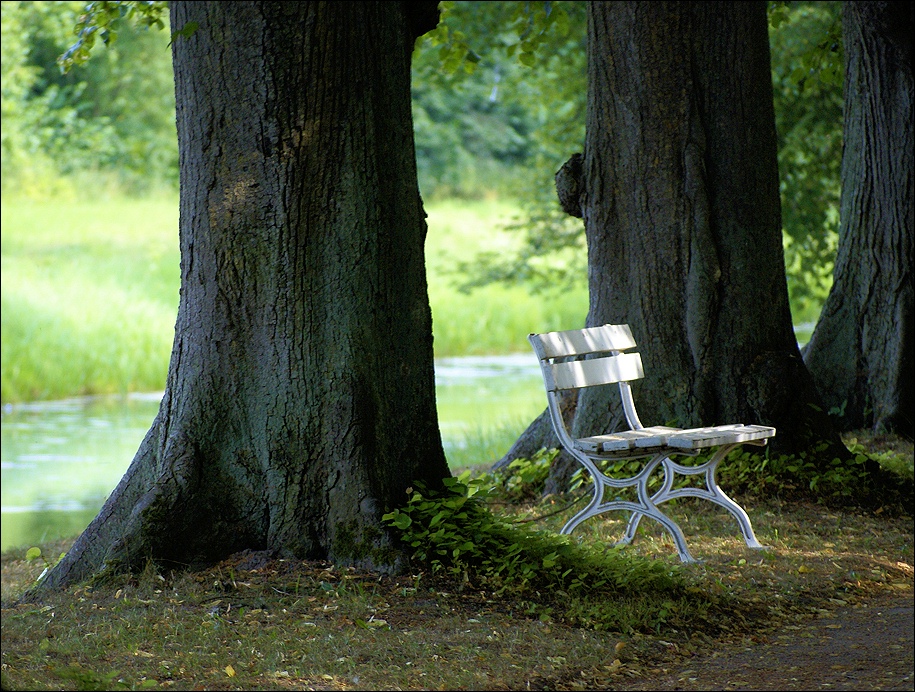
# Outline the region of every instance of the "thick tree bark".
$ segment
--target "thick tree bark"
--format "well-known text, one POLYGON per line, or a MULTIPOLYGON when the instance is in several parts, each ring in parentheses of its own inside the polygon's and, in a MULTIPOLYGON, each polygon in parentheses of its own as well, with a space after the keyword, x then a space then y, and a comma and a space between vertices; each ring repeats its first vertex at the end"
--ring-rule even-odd
POLYGON ((843 30, 845 47, 844 134, 840 235, 832 288, 804 356, 827 407, 839 412, 840 427, 847 430, 865 427, 893 431, 911 438, 915 433, 915 402, 913 396, 915 349, 912 260, 915 207, 913 200, 915 152, 912 57, 915 5, 910 2, 845 2, 843 12, 843 30))
MULTIPOLYGON (((776 453, 806 452, 825 442, 829 458, 849 455, 820 407, 812 380, 802 361, 792 327, 782 249, 776 139, 765 3, 658 2, 595 2, 589 4, 589 99, 580 201, 588 244, 590 308, 586 326, 628 322, 638 343, 647 376, 633 387, 641 419, 647 425, 672 424, 684 427, 733 423, 765 423, 779 430, 771 445, 776 453)), ((624 421, 614 388, 583 390, 575 407, 573 430, 578 436, 612 430, 624 421)), ((548 420, 535 422, 510 453, 517 453, 543 435, 548 420)), ((562 208, 575 210, 567 190, 577 186, 562 180, 562 208)), ((562 477, 572 467, 560 461, 554 473, 562 477)), ((562 486, 561 477, 548 490, 562 486)))
POLYGON ((410 55, 416 34, 432 28, 421 4, 376 2, 175 2, 170 13, 173 32, 196 21, 196 32, 174 42, 181 176, 182 289, 167 387, 158 415, 127 472, 99 515, 43 584, 50 588, 81 580, 105 568, 134 569, 148 559, 174 566, 209 562, 243 549, 283 551, 302 557, 389 568, 399 559, 380 523, 381 512, 403 503, 407 486, 417 478, 435 484, 448 474, 436 416, 430 307, 426 287, 423 248, 426 226, 417 184, 410 109, 410 55))

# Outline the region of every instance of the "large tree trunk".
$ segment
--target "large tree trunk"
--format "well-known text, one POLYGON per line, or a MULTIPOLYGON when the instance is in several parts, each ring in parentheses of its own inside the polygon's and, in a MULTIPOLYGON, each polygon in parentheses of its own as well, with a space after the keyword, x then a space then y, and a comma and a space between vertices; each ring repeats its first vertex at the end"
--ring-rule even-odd
MULTIPOLYGON (((765 3, 643 2, 594 2, 589 4, 589 89, 587 127, 579 204, 588 243, 590 309, 586 326, 628 322, 639 345, 647 376, 633 387, 640 415, 645 425, 672 424, 684 426, 757 422, 778 428, 772 451, 783 453, 808 451, 825 441, 830 458, 848 454, 822 411, 812 380, 803 363, 792 328, 782 247, 776 141, 765 3)), ((624 422, 613 388, 585 389, 574 408, 573 431, 581 435, 610 430, 624 422)), ((539 421, 522 438, 510 455, 547 437, 539 421)), ((551 490, 560 486, 570 466, 559 463, 551 490)), ((564 208, 574 207, 564 189, 577 187, 558 178, 564 208)))
POLYGON ((913 232, 915 225, 913 194, 915 153, 912 57, 915 5, 911 2, 845 2, 843 10, 843 31, 845 48, 844 131, 840 236, 832 288, 804 356, 827 407, 836 410, 843 430, 868 427, 878 430, 891 430, 911 438, 915 433, 915 402, 913 398, 915 334, 913 330, 913 232))
POLYGON ((405 488, 416 478, 435 484, 448 474, 436 416, 431 321, 425 278, 423 246, 426 227, 417 183, 410 111, 410 59, 414 38, 435 25, 435 5, 425 27, 415 4, 378 2, 175 2, 170 13, 173 32, 197 22, 193 35, 173 41, 181 170, 180 230, 182 289, 167 387, 158 415, 127 472, 99 514, 44 583, 48 588, 80 580, 104 568, 133 569, 149 558, 174 566, 212 561, 242 549, 286 551, 297 556, 387 568, 398 558, 381 526, 380 514, 406 500, 405 488))

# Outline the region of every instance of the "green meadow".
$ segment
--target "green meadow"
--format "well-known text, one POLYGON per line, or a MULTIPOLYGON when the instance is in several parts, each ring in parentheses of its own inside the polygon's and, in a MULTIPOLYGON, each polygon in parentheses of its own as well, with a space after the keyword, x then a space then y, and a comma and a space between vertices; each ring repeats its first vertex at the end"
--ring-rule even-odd
MULTIPOLYGON (((58 399, 73 396, 161 390, 164 386, 173 335, 180 283, 177 197, 141 200, 117 198, 96 201, 3 199, 2 212, 2 401, 6 403, 58 399)), ((472 260, 478 251, 504 251, 519 240, 499 227, 517 213, 517 206, 499 201, 464 202, 445 201, 428 205, 427 265, 436 357, 529 352, 526 336, 529 332, 572 328, 583 325, 587 309, 587 290, 583 282, 579 290, 552 295, 535 294, 522 286, 489 285, 465 294, 458 287, 466 278, 457 271, 458 262, 472 260)))

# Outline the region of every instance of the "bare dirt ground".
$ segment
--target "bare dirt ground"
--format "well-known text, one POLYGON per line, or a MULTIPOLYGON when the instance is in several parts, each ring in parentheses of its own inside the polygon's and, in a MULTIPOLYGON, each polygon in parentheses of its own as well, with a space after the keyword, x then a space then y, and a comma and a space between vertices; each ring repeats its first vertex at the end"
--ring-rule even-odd
POLYGON ((647 669, 639 678, 620 678, 613 688, 620 690, 912 690, 915 685, 913 670, 914 622, 913 591, 902 593, 887 593, 853 606, 843 606, 803 624, 787 625, 757 637, 747 637, 742 641, 724 645, 714 652, 687 657, 674 655, 658 667, 647 669))

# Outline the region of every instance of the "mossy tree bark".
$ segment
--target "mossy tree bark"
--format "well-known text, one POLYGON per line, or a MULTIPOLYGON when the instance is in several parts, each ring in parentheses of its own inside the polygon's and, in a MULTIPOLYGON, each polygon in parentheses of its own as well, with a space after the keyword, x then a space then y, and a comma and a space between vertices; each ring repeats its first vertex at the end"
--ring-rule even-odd
MULTIPOLYGON (((821 456, 848 457, 823 408, 801 356, 792 328, 782 247, 776 137, 765 3, 595 2, 589 4, 589 88, 586 142, 580 165, 571 159, 556 178, 564 210, 583 217, 588 245, 590 308, 586 326, 628 322, 638 343, 647 376, 633 387, 640 415, 645 425, 672 424, 684 427, 742 422, 773 425, 778 432, 771 445, 776 454, 822 449, 821 456), (565 180, 580 168, 581 182, 565 180), (580 190, 577 208, 568 191, 580 190)), ((626 425, 615 393, 596 387, 567 402, 573 431, 581 435, 613 430, 626 425)), ((548 417, 540 417, 501 462, 533 452, 532 447, 552 441, 548 417)), ((549 491, 563 488, 572 459, 566 457, 556 467, 549 491)))
POLYGON ((180 232, 182 285, 172 357, 160 411, 127 472, 99 514, 42 585, 49 588, 80 581, 104 569, 135 569, 151 559, 170 567, 212 562, 242 549, 267 550, 388 569, 399 559, 379 521, 382 512, 406 501, 405 489, 416 478, 434 485, 448 474, 436 415, 431 322, 424 267, 425 217, 417 185, 410 104, 410 60, 414 39, 437 23, 436 3, 362 2, 176 2, 171 5, 172 32, 196 23, 197 30, 173 43, 181 169, 180 232))
POLYGON ((847 430, 869 427, 877 431, 889 430, 911 438, 915 435, 915 317, 912 262, 915 225, 915 146, 912 60, 915 4, 908 2, 846 2, 843 6, 843 33, 845 48, 844 129, 839 244, 832 287, 804 356, 827 407, 839 411, 840 426, 847 430))

